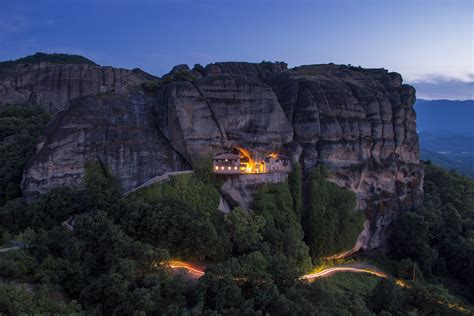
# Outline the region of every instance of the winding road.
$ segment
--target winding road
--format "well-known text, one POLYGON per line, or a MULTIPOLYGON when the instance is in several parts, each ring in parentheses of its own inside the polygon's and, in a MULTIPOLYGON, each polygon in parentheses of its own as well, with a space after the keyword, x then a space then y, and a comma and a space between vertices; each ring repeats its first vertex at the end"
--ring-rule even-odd
POLYGON ((320 271, 304 275, 299 278, 302 280, 313 280, 319 278, 326 277, 332 275, 336 273, 342 272, 365 273, 377 276, 383 278, 388 278, 388 275, 373 268, 371 268, 365 265, 359 264, 353 264, 355 265, 333 266, 335 267, 326 268, 320 271))
MULTIPOLYGON (((410 288, 411 286, 401 279, 395 279, 387 274, 380 271, 372 267, 365 263, 354 263, 345 265, 335 266, 323 269, 319 271, 303 275, 298 279, 306 281, 312 281, 321 278, 328 277, 336 273, 346 272, 355 273, 364 273, 373 275, 382 278, 391 279, 399 286, 405 288, 410 288)), ((205 275, 205 267, 177 260, 172 260, 165 263, 172 269, 178 271, 186 271, 190 277, 197 279, 205 275)), ((448 306, 449 308, 465 314, 470 314, 471 311, 457 304, 452 304, 440 301, 435 301, 436 303, 448 306)))
MULTIPOLYGON (((366 264, 356 263, 358 264, 352 264, 336 266, 331 267, 322 269, 322 270, 304 275, 299 278, 301 280, 314 280, 316 279, 330 276, 336 273, 344 272, 363 273, 371 274, 383 278, 389 278, 388 275, 376 269, 371 267, 366 264)), ((202 277, 205 273, 205 267, 182 261, 172 260, 167 262, 168 266, 172 269, 178 271, 186 271, 191 277, 198 278, 202 277)))

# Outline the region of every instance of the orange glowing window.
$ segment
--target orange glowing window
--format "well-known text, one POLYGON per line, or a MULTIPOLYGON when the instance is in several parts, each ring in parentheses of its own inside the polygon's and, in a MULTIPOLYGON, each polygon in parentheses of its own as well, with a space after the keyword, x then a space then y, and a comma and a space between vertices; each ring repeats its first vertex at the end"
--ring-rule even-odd
POLYGON ((231 167, 229 165, 228 170, 231 170, 231 167))
POLYGON ((234 170, 237 170, 239 168, 236 166, 235 165, 234 170))
POLYGON ((215 166, 215 170, 218 170, 220 168, 217 166, 215 166))
POLYGON ((224 170, 224 167, 222 165, 221 170, 224 170))

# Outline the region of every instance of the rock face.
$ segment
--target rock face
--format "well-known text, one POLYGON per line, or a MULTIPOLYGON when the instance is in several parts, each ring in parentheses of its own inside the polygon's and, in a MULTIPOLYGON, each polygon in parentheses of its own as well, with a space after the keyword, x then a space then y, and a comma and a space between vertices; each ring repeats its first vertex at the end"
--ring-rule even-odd
POLYGON ((232 177, 229 177, 222 187, 221 191, 226 200, 235 202, 230 206, 240 206, 246 209, 251 209, 251 204, 253 200, 253 194, 263 183, 270 184, 281 183, 286 181, 288 175, 284 173, 269 173, 267 174, 245 174, 232 177))
POLYGON ((423 172, 419 165, 419 147, 416 129, 416 115, 413 109, 415 98, 415 91, 413 87, 402 84, 401 75, 381 69, 364 69, 333 65, 300 66, 296 71, 281 72, 268 78, 267 83, 272 86, 278 97, 287 117, 292 123, 295 135, 294 140, 301 151, 300 161, 306 171, 320 161, 331 170, 330 180, 357 193, 358 201, 358 209, 365 210, 370 223, 365 225, 369 232, 362 233, 358 244, 365 248, 379 247, 385 239, 388 226, 398 214, 412 208, 422 200, 422 182, 423 172))
POLYGON ((169 138, 174 148, 184 155, 189 161, 193 161, 197 157, 204 156, 233 147, 242 147, 251 150, 270 150, 276 148, 281 148, 283 144, 291 142, 293 135, 291 126, 278 102, 275 94, 269 86, 257 80, 240 75, 217 74, 191 82, 181 82, 169 84, 162 89, 156 104, 158 114, 159 126, 165 136, 169 138))
POLYGON ((99 160, 110 169, 113 174, 120 180, 124 191, 128 191, 154 177, 167 172, 190 169, 190 167, 180 155, 172 149, 167 139, 161 135, 155 124, 155 113, 150 99, 141 93, 127 95, 108 93, 94 97, 86 97, 74 100, 68 108, 54 119, 49 125, 43 136, 38 140, 36 153, 25 170, 23 180, 23 189, 26 197, 30 199, 45 193, 54 187, 64 185, 68 186, 79 187, 83 186, 84 166, 86 162, 99 160))
POLYGON ((95 95, 109 91, 120 93, 126 92, 128 88, 141 83, 154 77, 140 70, 130 70, 82 64, 60 64, 45 62, 31 64, 19 64, 0 68, 0 106, 8 104, 15 105, 39 105, 49 112, 54 113, 62 111, 70 100, 84 96, 95 95))
MULTIPOLYGON (((422 197, 422 170, 419 165, 419 148, 414 109, 415 91, 411 86, 403 85, 401 75, 381 69, 366 69, 336 65, 323 65, 303 66, 288 71, 285 64, 218 63, 209 65, 204 69, 204 78, 190 82, 170 84, 162 90, 157 107, 160 127, 176 149, 191 161, 200 154, 211 153, 235 146, 249 149, 252 153, 273 150, 285 150, 307 170, 322 162, 330 171, 330 180, 355 192, 358 198, 358 208, 367 212, 368 221, 358 243, 362 248, 376 248, 385 240, 388 226, 398 214, 412 208, 420 202, 422 197)), ((227 182, 222 189, 226 194, 244 206, 249 204, 248 190, 245 184, 235 180, 227 182)))
MULTIPOLYGON (((55 118, 38 144, 38 150, 26 169, 24 175, 23 188, 25 196, 33 197, 59 185, 81 186, 85 161, 99 159, 111 168, 127 191, 163 173, 187 170, 201 158, 236 147, 242 147, 257 155, 276 150, 283 152, 302 165, 305 172, 322 162, 330 170, 330 180, 357 193, 358 206, 368 217, 356 247, 367 249, 382 246, 390 224, 398 214, 412 208, 421 202, 423 173, 419 163, 419 149, 413 105, 415 101, 415 91, 411 86, 403 85, 401 75, 381 69, 365 69, 331 64, 306 66, 290 69, 283 63, 263 63, 257 64, 229 62, 212 64, 192 70, 182 65, 175 67, 153 94, 147 94, 129 88, 147 79, 145 75, 127 71, 113 70, 115 81, 101 80, 100 74, 110 70, 95 66, 63 65, 59 68, 51 65, 35 66, 62 83, 66 72, 69 78, 83 78, 87 68, 89 78, 96 78, 90 84, 90 90, 84 90, 84 82, 68 79, 72 86, 82 85, 82 90, 72 93, 42 79, 28 79, 29 85, 22 84, 26 79, 21 80, 15 86, 28 88, 25 98, 30 100, 35 92, 57 105, 58 109, 71 105, 55 118), (104 89, 116 91, 99 95, 103 82, 112 82, 104 89), (87 94, 91 96, 77 99, 73 97, 87 94)), ((284 179, 255 179, 236 177, 228 180, 222 188, 222 194, 231 204, 237 202, 248 208, 251 204, 251 194, 258 183, 284 181, 284 179)), ((0 102, 8 103, 19 89, 12 89, 0 94, 0 102)), ((23 70, 17 70, 18 74, 8 73, 9 78, 20 78, 23 70)))

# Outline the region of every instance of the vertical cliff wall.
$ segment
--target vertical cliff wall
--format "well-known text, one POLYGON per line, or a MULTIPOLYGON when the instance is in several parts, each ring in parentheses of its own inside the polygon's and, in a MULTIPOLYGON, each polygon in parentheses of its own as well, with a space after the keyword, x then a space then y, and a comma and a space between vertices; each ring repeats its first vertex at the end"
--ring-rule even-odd
POLYGON ((416 115, 413 109, 415 98, 415 91, 413 87, 402 84, 401 75, 381 69, 369 69, 332 65, 301 66, 294 70, 271 76, 267 81, 274 89, 289 121, 291 121, 295 133, 294 141, 301 150, 300 160, 306 170, 320 162, 330 169, 330 180, 355 192, 358 198, 358 208, 365 211, 367 215, 366 232, 360 236, 359 244, 367 248, 378 247, 385 238, 388 226, 398 214, 412 208, 421 202, 422 194, 422 170, 419 165, 419 144, 416 129, 416 115))
POLYGON ((56 117, 48 126, 43 135, 37 142, 37 151, 25 170, 22 184, 25 196, 30 200, 46 192, 55 187, 64 185, 80 188, 83 184, 84 166, 87 162, 101 160, 120 181, 125 192, 142 184, 155 176, 166 172, 190 169, 189 165, 178 152, 174 151, 168 141, 159 131, 156 127, 156 116, 150 98, 141 93, 127 94, 106 93, 99 96, 75 99, 68 108, 56 117))

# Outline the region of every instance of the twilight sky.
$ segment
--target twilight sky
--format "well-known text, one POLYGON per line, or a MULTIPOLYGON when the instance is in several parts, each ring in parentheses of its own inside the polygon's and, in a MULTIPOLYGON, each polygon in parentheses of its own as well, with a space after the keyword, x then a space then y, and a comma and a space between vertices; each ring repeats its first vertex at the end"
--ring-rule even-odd
POLYGON ((239 0, 2 0, 0 15, 0 60, 14 59, 37 52, 60 52, 83 55, 102 65, 130 68, 138 67, 155 75, 167 73, 173 65, 185 63, 191 66, 198 62, 203 65, 217 61, 244 61, 259 62, 263 60, 284 61, 291 67, 296 65, 332 62, 367 67, 383 67, 402 74, 406 82, 416 86, 418 98, 474 99, 474 0, 320 0, 239 0))

